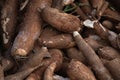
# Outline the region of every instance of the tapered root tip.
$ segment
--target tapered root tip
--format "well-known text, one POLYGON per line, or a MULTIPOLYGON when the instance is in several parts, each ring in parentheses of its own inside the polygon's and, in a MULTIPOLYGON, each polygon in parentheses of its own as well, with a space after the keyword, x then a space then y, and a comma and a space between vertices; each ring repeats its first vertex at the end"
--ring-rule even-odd
POLYGON ((16 55, 25 56, 27 55, 27 52, 23 49, 17 49, 15 52, 16 55))
POLYGON ((73 33, 73 37, 75 37, 79 35, 79 32, 78 31, 74 31, 73 33))

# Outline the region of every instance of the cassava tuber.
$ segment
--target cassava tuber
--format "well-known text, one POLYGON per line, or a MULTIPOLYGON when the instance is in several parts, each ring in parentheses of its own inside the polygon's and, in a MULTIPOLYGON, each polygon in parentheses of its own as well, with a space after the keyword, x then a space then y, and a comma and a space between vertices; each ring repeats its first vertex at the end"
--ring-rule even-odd
POLYGON ((30 0, 30 2, 25 15, 24 21, 23 21, 21 29, 18 34, 14 41, 13 46, 11 50, 11 54, 14 56, 26 56, 30 51, 31 50, 32 50, 34 43, 39 36, 41 32, 42 21, 40 17, 40 15, 38 11, 38 8, 44 8, 46 6, 51 6, 51 0, 30 0))
POLYGON ((71 80, 96 80, 95 77, 90 69, 86 66, 80 62, 75 60, 72 60, 69 64, 68 66, 67 73, 71 80))
POLYGON ((84 40, 80 34, 76 31, 72 33, 74 34, 73 35, 76 43, 78 47, 81 51, 81 53, 82 51, 87 60, 89 64, 90 66, 91 64, 92 69, 92 71, 93 69, 98 79, 103 80, 113 80, 110 74, 103 64, 102 63, 100 59, 95 52, 84 40))
POLYGON ((3 39, 3 43, 5 48, 8 49, 12 44, 15 33, 16 26, 17 20, 17 16, 18 12, 17 7, 18 9, 18 0, 6 0, 4 6, 1 11, 1 20, 2 18, 1 23, 3 31, 2 35, 3 39))
POLYGON ((49 48, 59 48, 60 49, 65 48, 69 48, 75 46, 75 41, 74 43, 73 38, 71 34, 62 34, 54 36, 51 37, 39 38, 39 44, 45 46, 49 48))
POLYGON ((41 13, 44 21, 45 21, 51 25, 53 27, 60 31, 67 32, 79 31, 81 27, 80 21, 79 18, 78 18, 75 16, 65 13, 63 13, 58 10, 54 8, 47 7, 43 9, 41 13))

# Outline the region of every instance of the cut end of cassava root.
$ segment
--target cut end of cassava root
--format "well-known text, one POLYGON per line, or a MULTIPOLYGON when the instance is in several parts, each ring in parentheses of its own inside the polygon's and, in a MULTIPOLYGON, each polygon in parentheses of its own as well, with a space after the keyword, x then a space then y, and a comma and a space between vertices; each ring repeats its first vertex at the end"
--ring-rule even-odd
POLYGON ((79 35, 79 32, 78 31, 74 31, 73 33, 73 37, 75 37, 79 35))
POLYGON ((23 56, 27 55, 27 52, 23 49, 16 49, 16 50, 14 54, 23 56))
POLYGON ((90 28, 94 28, 94 23, 98 21, 96 20, 92 21, 88 19, 84 21, 83 24, 85 26, 90 28))

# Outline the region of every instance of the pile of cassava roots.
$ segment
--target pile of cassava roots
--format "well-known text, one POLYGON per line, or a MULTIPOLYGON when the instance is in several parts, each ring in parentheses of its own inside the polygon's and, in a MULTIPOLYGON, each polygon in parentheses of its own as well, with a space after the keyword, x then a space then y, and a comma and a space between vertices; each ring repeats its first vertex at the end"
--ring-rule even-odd
POLYGON ((120 0, 0 0, 0 80, 120 80, 120 22, 120 0))

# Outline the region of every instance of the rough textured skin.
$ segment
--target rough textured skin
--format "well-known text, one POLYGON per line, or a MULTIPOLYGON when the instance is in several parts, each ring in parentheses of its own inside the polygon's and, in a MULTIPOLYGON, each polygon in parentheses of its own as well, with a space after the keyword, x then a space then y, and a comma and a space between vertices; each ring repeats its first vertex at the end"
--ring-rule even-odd
POLYGON ((44 73, 44 80, 53 80, 53 76, 56 66, 56 62, 54 62, 50 64, 47 68, 44 73))
POLYGON ((27 76, 29 77, 25 80, 32 80, 30 79, 35 80, 42 80, 43 76, 43 73, 46 69, 51 63, 56 62, 57 63, 56 70, 56 71, 59 70, 62 65, 63 59, 62 52, 58 49, 51 49, 49 50, 51 57, 52 58, 49 58, 43 59, 42 64, 44 66, 42 66, 36 70, 32 73, 31 72, 30 76, 27 76))
POLYGON ((96 40, 92 39, 88 37, 89 38, 85 38, 85 40, 89 45, 89 47, 90 45, 92 49, 96 51, 100 48, 104 46, 101 44, 96 40))
POLYGON ((48 3, 52 1, 50 0, 30 0, 30 3, 27 9, 27 11, 25 15, 25 16, 21 29, 18 34, 13 44, 12 51, 11 50, 12 54, 12 55, 17 56, 15 55, 25 56, 27 55, 29 51, 33 48, 34 43, 40 34, 41 29, 42 21, 40 17, 40 15, 38 11, 38 8, 42 8, 40 9, 44 8, 47 4, 47 6, 50 6, 50 3, 48 3), (49 2, 44 2, 47 1, 49 2))
POLYGON ((112 60, 116 58, 120 58, 120 56, 119 52, 115 49, 111 47, 102 47, 104 48, 100 48, 98 51, 98 55, 103 58, 108 60, 112 60))
POLYGON ((80 23, 80 22, 79 18, 76 17, 72 15, 65 13, 58 12, 60 11, 54 8, 47 7, 43 9, 42 12, 42 16, 44 20, 45 21, 51 25, 55 28, 60 31, 67 32, 79 31, 81 26, 80 23))
POLYGON ((49 48, 59 48, 57 49, 67 48, 75 46, 74 40, 73 40, 71 35, 69 34, 62 34, 58 35, 55 35, 57 36, 43 38, 39 38, 39 44, 45 46, 49 48))
POLYGON ((106 28, 110 30, 114 28, 113 23, 112 22, 108 20, 104 20, 102 23, 102 25, 106 28))
POLYGON ((84 5, 85 6, 81 6, 81 8, 85 14, 91 14, 92 10, 90 6, 89 0, 80 0, 78 1, 84 5))
POLYGON ((90 69, 80 62, 78 61, 72 60, 69 65, 68 68, 67 73, 71 80, 96 80, 95 77, 90 69))
POLYGON ((110 72, 112 75, 114 79, 115 80, 120 80, 120 58, 115 58, 117 59, 114 59, 110 61, 105 64, 107 68, 110 72))
POLYGON ((47 27, 44 29, 43 30, 41 33, 41 34, 39 38, 46 38, 55 36, 59 34, 59 32, 55 29, 54 29, 51 27, 47 27))
POLYGON ((46 55, 50 54, 48 53, 48 49, 45 47, 41 47, 43 48, 39 49, 39 51, 35 51, 37 52, 29 57, 29 58, 20 69, 19 71, 23 70, 27 70, 25 69, 30 68, 40 65, 42 61, 45 56, 46 55))
POLYGON ((102 38, 105 39, 107 39, 108 35, 108 29, 107 29, 99 23, 97 22, 95 22, 94 25, 95 32, 102 38))
POLYGON ((67 54, 68 58, 73 59, 75 59, 84 63, 86 63, 86 59, 81 51, 74 47, 72 48, 67 49, 67 54))
POLYGON ((37 68, 39 68, 37 66, 35 67, 29 68, 20 72, 14 73, 16 74, 9 75, 5 77, 5 80, 23 80, 31 73, 37 68))
POLYGON ((57 9, 62 10, 64 6, 63 4, 64 0, 53 0, 52 7, 57 9))
POLYGON ((120 21, 120 14, 116 11, 112 11, 114 10, 108 8, 104 11, 103 16, 111 19, 112 20, 120 21))
POLYGON ((109 4, 107 1, 104 1, 104 2, 100 9, 97 13, 98 19, 100 19, 106 9, 108 8, 109 4))
POLYGON ((17 19, 17 9, 18 5, 17 7, 18 3, 18 0, 6 0, 4 6, 1 11, 1 20, 2 18, 1 22, 3 33, 3 35, 2 33, 4 47, 7 49, 11 46, 15 32, 16 25, 17 19))

